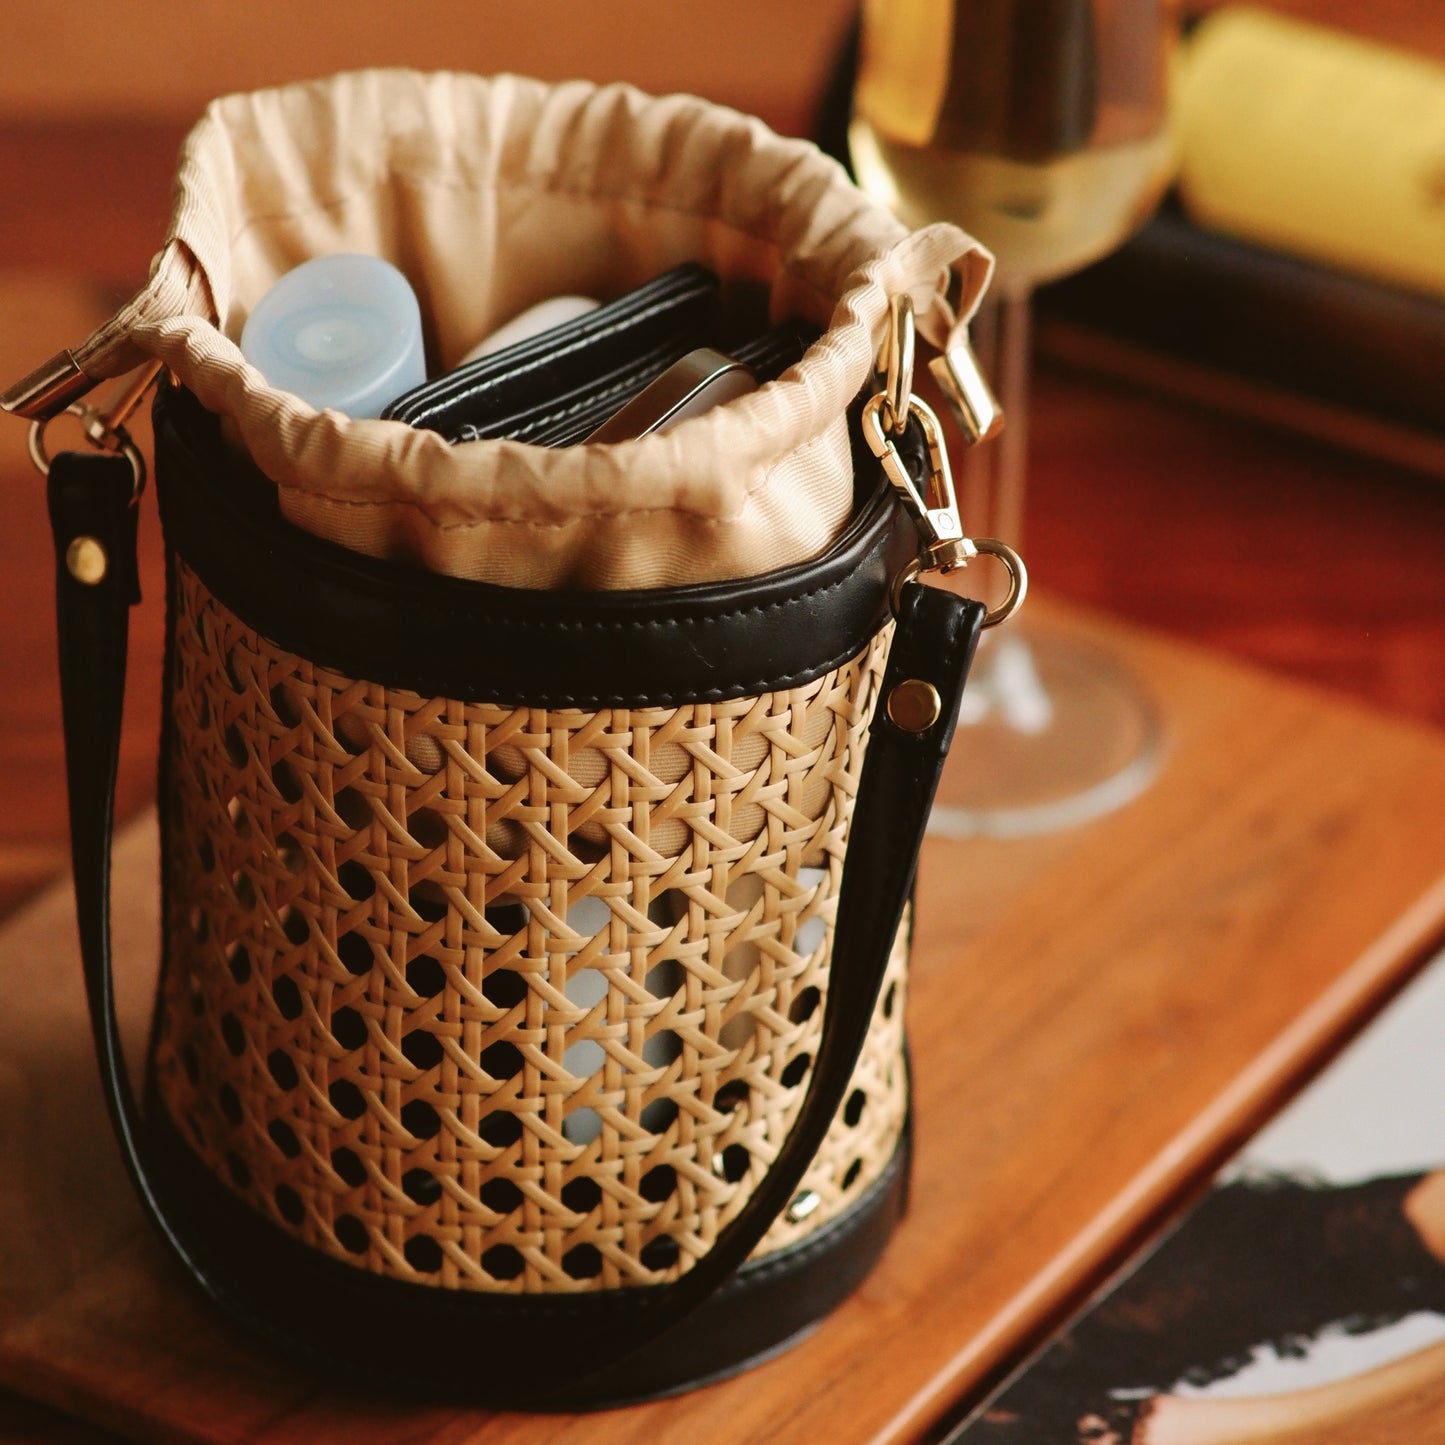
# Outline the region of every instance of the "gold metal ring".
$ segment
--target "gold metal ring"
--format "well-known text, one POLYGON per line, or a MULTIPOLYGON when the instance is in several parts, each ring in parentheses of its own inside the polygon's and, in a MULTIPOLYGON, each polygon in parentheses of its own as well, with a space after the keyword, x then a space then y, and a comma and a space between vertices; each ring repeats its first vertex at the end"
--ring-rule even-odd
POLYGON ((891 298, 889 332, 879 356, 877 368, 884 376, 882 419, 885 434, 896 438, 903 434, 909 417, 916 349, 916 327, 911 296, 905 291, 891 298))
POLYGON ((974 544, 980 554, 992 555, 1002 561, 1009 573, 1010 590, 1001 604, 987 612, 982 626, 986 628, 995 626, 1011 617, 1022 604, 1027 594, 1028 582, 1027 570, 1021 557, 1013 548, 996 539, 980 538, 974 540, 974 544))
MULTIPOLYGON (((80 421, 88 439, 99 449, 122 453, 131 464, 133 475, 132 501, 137 500, 144 490, 146 470, 143 456, 123 425, 106 429, 103 419, 95 408, 77 402, 72 403, 56 416, 73 415, 80 421)), ((28 449, 31 460, 42 476, 49 476, 51 460, 45 444, 45 432, 52 418, 33 420, 28 435, 28 449)))
MULTIPOLYGON (((1009 574, 1009 590, 1003 602, 986 613, 982 626, 986 628, 994 627, 1012 617, 1022 604, 1027 594, 1028 584, 1027 569, 1021 557, 1012 547, 995 539, 974 539, 973 544, 979 554, 994 556, 1004 564, 1009 574)), ((890 602, 894 616, 898 616, 903 588, 927 571, 933 570, 922 557, 915 557, 898 572, 890 586, 890 602)))

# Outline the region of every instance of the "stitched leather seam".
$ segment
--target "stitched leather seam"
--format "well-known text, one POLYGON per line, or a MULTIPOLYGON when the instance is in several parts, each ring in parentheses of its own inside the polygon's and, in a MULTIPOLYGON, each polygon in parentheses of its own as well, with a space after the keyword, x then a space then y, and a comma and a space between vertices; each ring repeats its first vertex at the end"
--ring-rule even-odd
MULTIPOLYGON (((594 344, 693 299, 691 294, 684 292, 663 297, 647 309, 620 316, 610 324, 596 328, 589 334, 581 335, 564 347, 541 351, 534 359, 525 360, 519 365, 509 367, 504 374, 507 385, 541 368, 553 365, 594 344)), ((499 379, 494 367, 492 374, 475 379, 439 397, 431 408, 412 415, 400 416, 393 419, 409 421, 413 424, 495 388, 499 379)), ((627 385, 626 379, 618 385, 627 385)))

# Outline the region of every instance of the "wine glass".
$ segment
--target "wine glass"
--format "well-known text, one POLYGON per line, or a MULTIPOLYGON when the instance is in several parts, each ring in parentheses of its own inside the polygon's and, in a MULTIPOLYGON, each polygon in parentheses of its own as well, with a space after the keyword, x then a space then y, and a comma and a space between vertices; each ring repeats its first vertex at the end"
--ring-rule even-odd
MULTIPOLYGON (((1167 77, 1177 23, 1177 0, 864 0, 848 147, 858 181, 913 227, 938 219, 956 220, 995 252, 997 267, 991 297, 973 325, 974 349, 1002 399, 1006 421, 1001 437, 968 451, 957 468, 966 532, 1021 546, 1026 456, 1030 293, 1033 287, 1083 266, 1120 244, 1151 212, 1171 177, 1172 146, 1166 125, 1167 77)), ((1029 620, 1026 613, 1001 636, 986 638, 960 721, 970 727, 966 769, 946 770, 930 826, 938 833, 1013 835, 1052 831, 1120 806, 1148 786, 1161 754, 1157 711, 1140 685, 1108 654, 1029 620)))

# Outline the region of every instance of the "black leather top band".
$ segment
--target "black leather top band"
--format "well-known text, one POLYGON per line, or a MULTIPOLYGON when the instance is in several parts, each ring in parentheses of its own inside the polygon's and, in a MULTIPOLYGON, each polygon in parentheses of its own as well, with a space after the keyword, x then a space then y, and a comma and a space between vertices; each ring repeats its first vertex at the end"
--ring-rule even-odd
POLYGON ((216 420, 187 393, 163 388, 155 410, 157 480, 168 541, 220 601, 250 626, 282 647, 351 676, 466 701, 596 708, 716 701, 801 685, 855 657, 886 619, 888 583, 917 551, 916 533, 874 465, 864 473, 875 484, 839 541, 820 559, 757 578, 627 593, 512 589, 431 574, 418 568, 365 557, 301 531, 280 516, 272 486, 223 445, 216 420))

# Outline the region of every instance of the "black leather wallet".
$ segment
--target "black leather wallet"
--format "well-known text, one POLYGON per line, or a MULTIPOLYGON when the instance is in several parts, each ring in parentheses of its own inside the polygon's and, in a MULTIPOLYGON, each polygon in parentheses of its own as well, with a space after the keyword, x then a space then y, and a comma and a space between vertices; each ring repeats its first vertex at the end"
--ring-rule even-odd
POLYGON ((822 332, 809 322, 793 320, 741 340, 730 337, 715 274, 692 262, 669 271, 589 313, 451 371, 403 395, 387 407, 382 416, 439 432, 453 442, 506 437, 541 445, 560 446, 581 442, 636 394, 692 350, 709 345, 748 366, 760 383, 773 379, 797 361, 822 332))

